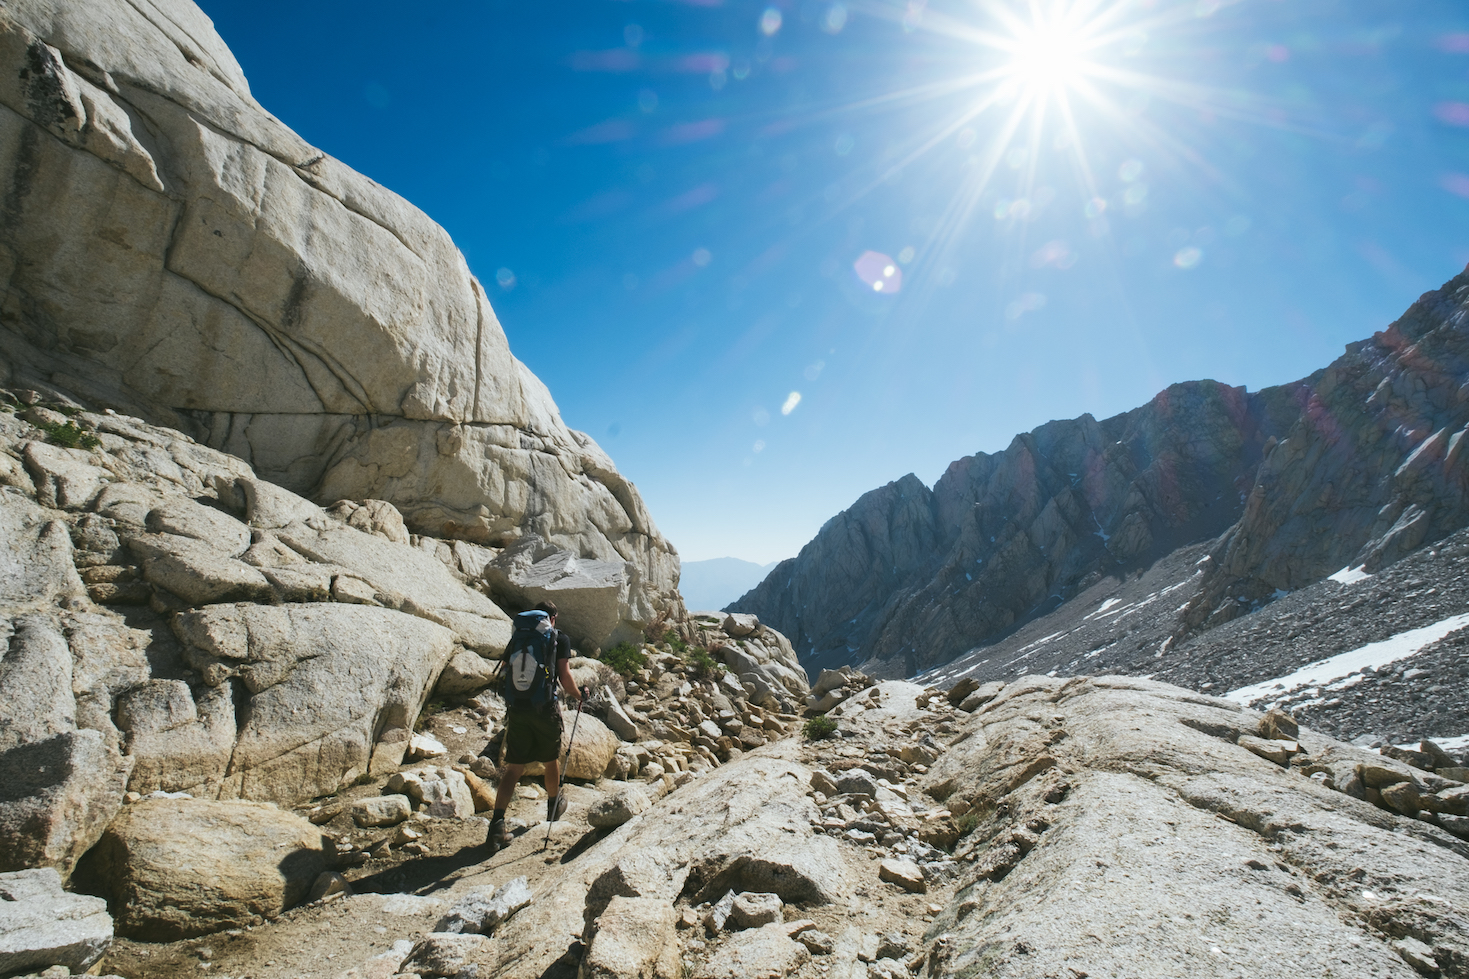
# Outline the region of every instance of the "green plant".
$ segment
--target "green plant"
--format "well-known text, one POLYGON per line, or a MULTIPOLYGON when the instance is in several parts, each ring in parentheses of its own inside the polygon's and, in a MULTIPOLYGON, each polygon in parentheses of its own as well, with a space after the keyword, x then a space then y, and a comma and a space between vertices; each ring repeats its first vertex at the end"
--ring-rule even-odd
POLYGON ((663 633, 662 641, 671 647, 674 652, 682 658, 686 656, 690 647, 679 635, 674 629, 670 628, 663 633))
POLYGON ((811 741, 822 740, 835 736, 838 729, 837 722, 826 715, 818 715, 807 720, 804 724, 802 730, 806 739, 811 741))
POLYGON ((687 658, 687 662, 694 672, 695 676, 702 680, 718 679, 725 673, 724 667, 706 649, 695 647, 687 658))
POLYGON ((976 829, 979 823, 979 815, 972 810, 957 818, 955 822, 961 836, 969 834, 976 829))
POLYGON ((624 677, 630 677, 645 667, 647 658, 643 652, 627 642, 623 642, 601 653, 600 660, 624 677))
POLYGON ((433 700, 425 703, 414 725, 414 731, 424 731, 427 722, 431 717, 440 713, 447 709, 446 703, 441 700, 433 700))
POLYGON ((355 779, 352 784, 356 786, 368 785, 374 782, 374 777, 367 773, 360 773, 355 779))
POLYGON ((97 448, 100 444, 98 437, 77 427, 76 423, 68 421, 64 424, 54 423, 47 423, 41 427, 51 442, 58 445, 69 448, 78 448, 89 450, 97 448))

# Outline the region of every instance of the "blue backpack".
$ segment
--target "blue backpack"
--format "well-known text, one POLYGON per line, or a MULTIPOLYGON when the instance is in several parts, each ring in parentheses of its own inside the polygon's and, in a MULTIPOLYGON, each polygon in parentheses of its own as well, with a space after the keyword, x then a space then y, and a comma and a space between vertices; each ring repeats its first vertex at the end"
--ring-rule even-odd
POLYGON ((511 640, 507 646, 502 669, 501 692, 508 706, 519 708, 544 707, 556 699, 555 666, 556 631, 550 626, 548 614, 538 609, 516 615, 511 640))

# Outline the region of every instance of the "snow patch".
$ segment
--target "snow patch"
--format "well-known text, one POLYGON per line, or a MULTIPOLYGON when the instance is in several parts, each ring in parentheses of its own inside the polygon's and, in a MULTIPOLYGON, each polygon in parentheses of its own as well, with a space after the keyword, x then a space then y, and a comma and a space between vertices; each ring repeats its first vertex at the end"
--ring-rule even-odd
POLYGON ((1100 616, 1104 618, 1115 616, 1114 623, 1138 611, 1156 601, 1161 597, 1161 593, 1154 593, 1140 601, 1106 613, 1100 616))
POLYGON ((1412 656, 1450 634, 1469 625, 1469 614, 1461 614, 1421 628, 1410 630, 1332 657, 1311 663, 1286 676, 1240 688, 1225 694, 1225 698, 1245 706, 1269 697, 1276 699, 1304 687, 1328 684, 1346 678, 1369 667, 1375 669, 1412 656))
POLYGON ((1461 736, 1446 738, 1428 738, 1441 748, 1449 752, 1462 752, 1469 749, 1469 733, 1461 736))
POLYGON ((1183 581, 1167 587, 1161 590, 1158 595, 1166 595, 1185 587, 1190 583, 1193 577, 1203 573, 1199 571, 1194 573, 1190 578, 1183 581))
POLYGON ((1328 576, 1328 580, 1332 580, 1344 585, 1350 585, 1372 577, 1362 569, 1366 566, 1360 566, 1356 568, 1345 567, 1332 575, 1328 576))
POLYGON ((1106 600, 1093 612, 1084 617, 1084 621, 1104 613, 1108 610, 1121 603, 1121 599, 1113 597, 1106 600))
POLYGON ((1063 630, 1046 636, 1027 645, 1020 650, 1020 652, 1025 652, 1036 648, 1064 635, 1065 631, 1063 630))

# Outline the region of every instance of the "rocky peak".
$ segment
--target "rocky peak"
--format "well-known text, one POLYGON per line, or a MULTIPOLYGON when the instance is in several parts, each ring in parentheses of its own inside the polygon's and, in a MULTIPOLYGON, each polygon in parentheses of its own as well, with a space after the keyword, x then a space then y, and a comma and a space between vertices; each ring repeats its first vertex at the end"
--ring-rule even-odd
POLYGON ((1300 415, 1269 447, 1240 519, 1215 547, 1208 580, 1183 617, 1180 634, 1232 619, 1263 598, 1310 584, 1346 566, 1373 572, 1469 523, 1469 484, 1463 460, 1465 435, 1469 433, 1469 272, 1420 298, 1400 319, 1370 339, 1349 345, 1343 357, 1299 387, 1300 415))
POLYGON ((730 608, 755 612, 791 636, 809 668, 882 661, 881 672, 910 674, 951 657, 1072 596, 1096 577, 1148 561, 1191 539, 1218 534, 1234 522, 1267 443, 1296 417, 1290 387, 1253 394, 1209 380, 1171 386, 1142 408, 1098 422, 1091 416, 1049 423, 1014 439, 1003 452, 957 459, 929 491, 913 476, 870 493, 826 525, 811 543, 730 608))

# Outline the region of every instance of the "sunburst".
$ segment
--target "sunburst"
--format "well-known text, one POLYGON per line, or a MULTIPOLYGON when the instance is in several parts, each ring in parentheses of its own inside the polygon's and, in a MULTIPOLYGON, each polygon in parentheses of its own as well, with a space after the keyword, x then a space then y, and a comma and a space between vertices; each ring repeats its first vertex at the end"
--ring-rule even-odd
MULTIPOLYGON (((959 179, 944 216, 919 253, 931 268, 962 239, 1006 164, 1016 169, 1014 194, 994 207, 995 217, 1024 219, 1033 205, 1037 169, 1045 153, 1059 153, 1076 180, 1076 213, 1104 228, 1108 202, 1094 170, 1095 148, 1084 134, 1105 133, 1109 139, 1161 160, 1181 161, 1216 185, 1229 182, 1194 146, 1135 109, 1140 101, 1155 100, 1214 117, 1292 129, 1277 107, 1257 96, 1214 88, 1194 78, 1148 72, 1139 66, 1139 51, 1171 43, 1175 54, 1184 48, 1179 42, 1201 22, 1200 13, 1214 14, 1220 2, 1162 3, 1139 0, 978 0, 961 15, 922 8, 919 0, 910 0, 905 24, 953 38, 973 50, 973 70, 867 100, 863 108, 944 102, 957 108, 924 132, 909 132, 901 157, 891 162, 855 195, 870 193, 887 177, 956 139, 971 147, 970 165, 959 179)), ((1023 233, 1014 247, 1024 247, 1023 233)))

